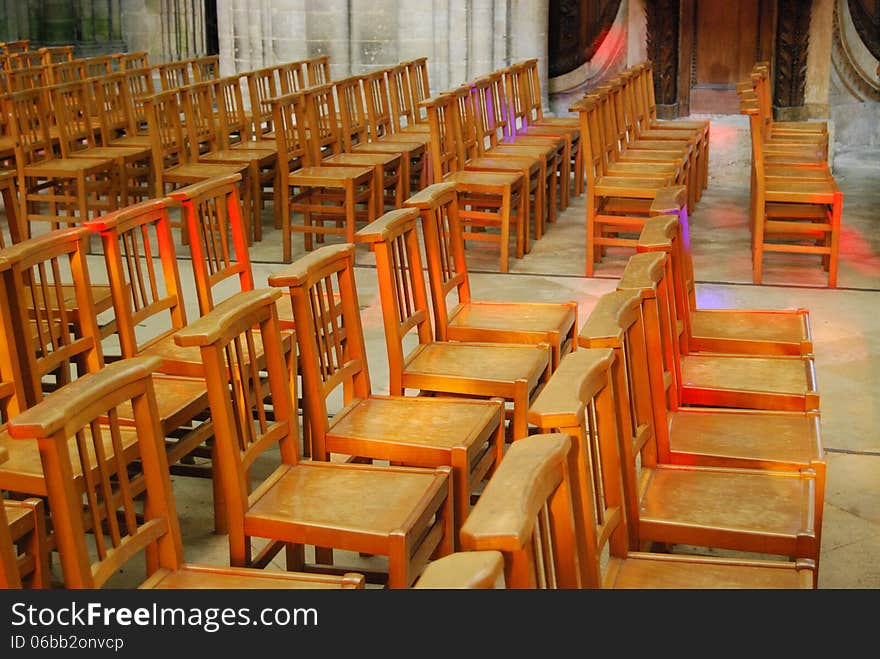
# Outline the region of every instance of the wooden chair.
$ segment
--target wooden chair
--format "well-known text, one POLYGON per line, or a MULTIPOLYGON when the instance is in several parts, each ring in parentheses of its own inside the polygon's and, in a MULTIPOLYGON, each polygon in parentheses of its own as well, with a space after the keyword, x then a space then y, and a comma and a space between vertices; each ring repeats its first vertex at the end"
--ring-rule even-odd
POLYGON ((276 67, 266 67, 244 73, 247 81, 252 127, 251 135, 255 141, 276 141, 273 123, 273 114, 270 99, 276 98, 280 93, 278 80, 276 74, 276 67))
POLYGON ((282 64, 277 67, 279 88, 281 94, 287 94, 301 91, 309 86, 306 77, 305 62, 300 60, 282 64))
POLYGON ((38 444, 49 486, 49 500, 63 574, 65 589, 97 588, 114 583, 114 577, 143 552, 144 579, 139 580, 138 588, 163 589, 220 588, 362 588, 363 575, 349 574, 341 576, 297 574, 190 564, 185 563, 181 535, 150 375, 159 359, 136 358, 120 361, 69 385, 62 405, 46 402, 21 415, 9 430, 19 440, 38 444), (122 451, 120 418, 126 409, 132 409, 139 430, 137 452, 122 451), (127 469, 136 464, 143 471, 147 498, 142 504, 135 496, 127 469), (112 456, 105 456, 102 438, 83 432, 94 427, 100 417, 109 420, 106 432, 115 450, 112 456), (74 437, 80 451, 69 451, 68 440, 74 437))
POLYGON ((544 114, 541 99, 539 71, 537 59, 530 59, 522 62, 522 69, 517 70, 522 79, 523 98, 527 112, 526 122, 529 127, 565 128, 569 130, 571 139, 570 152, 570 180, 565 180, 560 198, 562 211, 567 208, 571 193, 575 196, 581 196, 584 191, 585 174, 583 158, 579 147, 580 133, 580 123, 577 116, 550 117, 544 114))
POLYGON ((112 56, 116 64, 116 71, 125 71, 131 69, 144 68, 149 67, 149 59, 147 51, 138 51, 127 53, 117 53, 112 56))
POLYGON ((158 72, 162 91, 174 90, 191 84, 197 81, 193 79, 192 66, 192 58, 188 58, 183 60, 173 61, 160 64, 153 67, 158 72))
POLYGON ((191 69, 192 82, 201 82, 219 79, 220 75, 219 59, 219 55, 207 55, 193 58, 189 62, 191 69))
MULTIPOLYGON (((632 403, 632 425, 623 428, 633 436, 632 449, 624 448, 624 459, 633 463, 639 453, 643 471, 647 465, 679 466, 683 469, 743 469, 750 473, 763 471, 796 473, 813 482, 815 545, 820 547, 824 502, 826 464, 820 435, 819 412, 783 412, 670 406, 662 386, 662 364, 647 357, 643 319, 640 312, 641 301, 637 291, 617 291, 602 296, 584 326, 577 340, 582 347, 610 346, 622 362, 618 373, 626 381, 621 386, 632 403)), ((750 497, 767 497, 767 509, 773 509, 782 518, 770 492, 797 491, 796 484, 785 486, 785 482, 770 489, 768 480, 765 487, 749 486, 747 495, 739 495, 745 510, 750 497)), ((628 472, 627 496, 631 507, 639 507, 638 484, 628 472)), ((679 476, 676 471, 674 481, 681 486, 680 479, 693 476, 679 476)), ((792 506, 802 497, 792 495, 792 506)), ((814 560, 818 570, 818 553, 814 560)))
POLYGON ((419 209, 431 291, 435 335, 439 341, 483 341, 497 343, 550 344, 552 353, 551 368, 555 370, 561 357, 576 347, 577 323, 577 302, 555 303, 473 300, 459 215, 458 195, 454 184, 443 183, 430 186, 405 201, 406 206, 419 209), (455 294, 450 308, 449 296, 455 294))
MULTIPOLYGON (((154 187, 156 195, 165 195, 168 190, 224 175, 241 174, 243 178, 242 185, 245 191, 244 197, 249 201, 251 186, 247 164, 214 163, 194 161, 185 140, 181 117, 183 109, 178 90, 173 90, 156 93, 143 99, 149 128, 153 161, 154 187)), ((180 226, 182 239, 187 239, 181 223, 174 223, 180 226)))
POLYGON ((501 589, 505 588, 504 575, 504 557, 499 551, 463 551, 455 552, 429 563, 413 587, 415 589, 441 590, 454 589, 501 589))
POLYGON ((657 216, 645 221, 636 251, 643 252, 661 251, 669 255, 677 316, 681 326, 680 349, 682 353, 697 352, 719 352, 749 354, 788 355, 808 355, 813 353, 809 311, 805 308, 772 310, 727 308, 703 308, 697 306, 694 273, 689 243, 687 213, 681 198, 665 206, 659 197, 655 202, 651 212, 657 216))
MULTIPOLYGON (((409 74, 409 70, 405 62, 389 67, 386 71, 388 82, 393 124, 393 132, 405 131, 416 132, 429 132, 429 127, 426 120, 420 121, 419 111, 414 100, 414 95, 409 74)), ((419 98, 419 102, 425 99, 429 96, 419 98)))
POLYGON ((292 300, 301 358, 304 416, 309 422, 312 458, 318 460, 339 459, 344 456, 370 460, 388 460, 391 464, 430 468, 446 466, 451 468, 455 535, 466 517, 471 503, 502 456, 504 442, 504 405, 500 400, 483 401, 444 397, 385 396, 372 394, 354 276, 354 245, 324 247, 270 277, 269 285, 287 288, 292 300), (337 414, 329 414, 328 405, 337 397, 340 384, 344 391, 344 408, 337 414))
POLYGON ((420 141, 398 140, 392 135, 377 139, 370 134, 361 76, 352 76, 333 82, 336 96, 344 151, 355 153, 392 153, 401 155, 404 196, 424 188, 428 181, 426 165, 428 154, 425 145, 420 141))
POLYGON ((64 61, 43 65, 45 72, 45 79, 47 84, 54 85, 72 82, 87 79, 81 60, 73 60, 69 61, 64 61))
MULTIPOLYGON (((630 404, 617 396, 619 361, 609 347, 577 350, 566 357, 530 411, 530 417, 543 433, 559 430, 572 441, 573 464, 566 471, 556 467, 556 476, 549 484, 542 478, 546 472, 543 462, 531 461, 513 472, 505 488, 490 492, 488 486, 471 517, 472 528, 466 530, 477 538, 487 534, 493 520, 501 518, 497 510, 518 511, 493 535, 510 543, 513 548, 528 549, 527 537, 514 532, 539 512, 554 482, 569 490, 572 505, 560 504, 557 517, 573 513, 577 541, 567 540, 566 553, 561 556, 563 568, 576 573, 580 567, 581 583, 590 588, 703 588, 809 588, 813 586, 813 566, 810 560, 780 561, 733 557, 715 557, 633 551, 628 536, 630 519, 650 511, 629 511, 622 484, 620 450, 631 438, 619 436, 618 427, 629 428, 627 416, 619 426, 617 410, 630 404), (492 516, 475 516, 481 503, 492 516), (571 557, 570 552, 582 546, 584 551, 571 557)), ((511 451, 541 436, 546 444, 547 434, 527 438, 511 447, 511 451)), ((516 563, 517 553, 505 554, 507 566, 516 563)), ((489 541, 473 542, 475 549, 489 548, 489 541)), ((538 549, 534 559, 520 559, 526 566, 537 561, 538 549)), ((730 517, 736 514, 736 505, 723 512, 730 517)), ((721 479, 721 471, 708 473, 709 478, 721 479)), ((503 472, 509 452, 496 474, 503 472)))
POLYGON ((530 253, 532 233, 530 227, 534 224, 534 237, 536 241, 542 237, 546 226, 550 204, 547 200, 552 198, 553 206, 555 211, 555 177, 548 180, 546 160, 538 153, 501 153, 487 154, 479 137, 476 126, 478 122, 472 96, 470 84, 465 84, 441 96, 450 95, 453 100, 452 110, 456 115, 453 124, 460 130, 453 146, 458 150, 458 159, 465 171, 475 171, 518 172, 522 174, 524 188, 528 190, 529 201, 525 205, 525 213, 522 224, 523 253, 530 253))
POLYGON ((280 188, 275 198, 280 200, 283 248, 283 258, 286 263, 292 262, 292 233, 304 233, 304 248, 309 252, 313 247, 313 237, 317 235, 320 241, 326 235, 343 235, 346 242, 353 242, 358 214, 368 222, 375 218, 377 194, 373 185, 375 178, 374 168, 361 166, 324 166, 314 160, 304 125, 296 121, 296 105, 302 102, 301 93, 295 93, 271 99, 277 145, 280 188), (293 212, 302 213, 303 224, 295 224, 291 217, 293 212))
POLYGON ((596 129, 591 127, 591 111, 594 107, 592 99, 582 99, 570 107, 579 113, 581 121, 581 142, 587 183, 586 192, 587 202, 586 225, 586 276, 594 276, 595 264, 600 261, 607 247, 613 246, 634 248, 637 243, 637 236, 650 212, 651 201, 670 186, 670 174, 663 174, 659 177, 647 174, 637 177, 629 175, 609 176, 601 175, 601 152, 595 155, 593 142, 596 129), (636 234, 632 238, 620 234, 636 234))
POLYGON ((112 54, 105 54, 81 59, 84 74, 86 78, 100 77, 113 72, 113 58, 112 54))
POLYGON ((372 166, 375 174, 373 186, 377 194, 376 205, 377 213, 383 212, 387 209, 399 208, 402 204, 405 181, 401 178, 403 154, 394 152, 387 153, 347 152, 342 151, 342 140, 339 127, 339 120, 331 84, 312 86, 302 93, 301 103, 295 104, 294 109, 299 111, 297 122, 303 122, 307 128, 306 136, 311 150, 313 162, 329 166, 372 166))
POLYGON ((309 86, 324 85, 332 82, 329 59, 329 55, 321 55, 309 58, 303 61, 303 66, 309 86))
POLYGON ((698 143, 700 150, 697 160, 701 165, 699 173, 701 189, 706 189, 708 185, 709 154, 710 140, 710 120, 669 119, 661 120, 657 118, 654 82, 653 81, 653 63, 649 60, 633 67, 636 74, 634 91, 643 123, 645 127, 692 131, 700 131, 701 137, 698 143))
POLYGON ((246 170, 241 179, 244 207, 249 229, 247 234, 249 242, 262 237, 261 199, 263 183, 267 169, 270 180, 275 178, 274 166, 277 160, 277 151, 272 148, 226 148, 222 136, 225 132, 214 108, 218 105, 215 93, 214 80, 192 84, 180 90, 185 116, 184 126, 185 140, 189 148, 189 160, 193 163, 217 164, 241 167, 246 170))
POLYGON ((389 366, 389 390, 392 395, 403 395, 408 388, 424 394, 447 394, 480 398, 500 398, 511 404, 509 436, 512 441, 528 435, 526 413, 530 402, 550 376, 552 348, 547 344, 509 344, 435 340, 430 323, 430 308, 422 270, 419 241, 417 233, 418 211, 411 208, 390 212, 358 233, 357 240, 368 243, 375 254, 389 366), (418 335, 418 346, 408 349, 411 331, 418 335))
POLYGON ((32 222, 49 222, 51 228, 84 222, 97 213, 115 208, 118 195, 118 180, 115 161, 110 158, 69 158, 56 156, 49 132, 49 111, 47 93, 42 88, 11 93, 6 100, 10 112, 12 133, 15 143, 15 158, 18 175, 20 217, 27 226, 32 222))
MULTIPOLYGON (((153 72, 155 67, 145 67, 125 70, 126 83, 128 87, 128 106, 130 114, 130 124, 136 135, 150 136, 144 99, 159 91, 154 80, 153 72)), ((129 136, 128 130, 125 137, 129 136)))
MULTIPOLYGON (((101 145, 105 146, 138 147, 150 149, 151 145, 150 137, 138 131, 133 114, 129 87, 125 72, 118 72, 89 80, 86 84, 90 85, 91 96, 97 111, 97 126, 96 135, 101 145)), ((153 197, 154 193, 151 187, 147 187, 143 198, 153 197)), ((147 183, 152 186, 155 177, 151 176, 147 183)))
POLYGON ((18 53, 30 51, 30 39, 22 39, 18 40, 8 41, 0 43, 0 50, 3 54, 8 55, 18 53))
POLYGON ((74 46, 70 45, 64 45, 60 46, 54 46, 42 47, 37 50, 41 57, 41 64, 46 65, 68 61, 73 61, 74 57, 74 46))
POLYGON ((757 100, 746 97, 741 106, 741 113, 749 115, 753 158, 752 221, 752 253, 753 283, 760 284, 763 278, 763 260, 765 252, 776 252, 819 255, 824 270, 828 271, 828 288, 836 288, 843 201, 843 194, 827 167, 771 165, 764 162, 764 145, 757 100))
POLYGON ((448 95, 441 95, 423 102, 428 111, 431 139, 432 170, 435 183, 449 182, 454 183, 459 193, 460 217, 464 228, 463 237, 465 241, 471 240, 495 242, 499 245, 499 268, 502 273, 509 271, 509 254, 511 237, 514 242, 515 258, 522 258, 524 253, 526 205, 528 201, 528 192, 523 175, 517 172, 466 171, 460 161, 456 142, 459 132, 453 98, 448 95))
POLYGON ((443 556, 452 550, 452 498, 449 468, 421 469, 299 460, 298 425, 292 395, 296 374, 288 372, 281 351, 275 303, 282 291, 255 290, 227 299, 176 337, 180 346, 199 346, 208 370, 209 391, 218 447, 218 475, 226 494, 231 565, 264 567, 279 549, 286 548, 288 569, 303 569, 305 545, 388 556, 387 585, 392 588, 410 587, 432 555, 443 556), (271 448, 279 451, 272 474, 251 492, 248 473, 253 461, 271 448), (266 352, 267 387, 255 385, 260 379, 253 350, 253 333, 258 326, 266 352), (269 542, 256 557, 252 553, 252 538, 267 538, 269 542), (268 418, 264 406, 271 401, 273 415, 268 418))
MULTIPOLYGON (((112 159, 115 164, 119 197, 114 207, 124 207, 149 196, 154 177, 151 149, 149 145, 127 146, 112 142, 105 144, 96 139, 96 134, 101 135, 101 126, 95 124, 96 116, 89 112, 91 94, 89 89, 90 81, 79 81, 50 87, 53 111, 57 120, 61 158, 112 159)), ((106 96, 100 98, 105 101, 106 96)))
POLYGON ((669 261, 663 253, 639 253, 631 257, 618 284, 618 290, 638 290, 642 296, 649 356, 664 365, 664 386, 672 408, 678 404, 792 411, 819 410, 819 396, 816 385, 815 368, 812 356, 760 356, 713 353, 680 354, 676 329, 674 297, 670 291, 671 278, 669 261))

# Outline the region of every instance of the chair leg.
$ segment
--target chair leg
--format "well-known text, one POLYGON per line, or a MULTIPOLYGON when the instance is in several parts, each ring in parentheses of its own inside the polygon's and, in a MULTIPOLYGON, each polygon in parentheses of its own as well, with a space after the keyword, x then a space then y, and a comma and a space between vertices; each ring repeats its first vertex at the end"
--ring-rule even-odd
MULTIPOLYGON (((511 210, 511 189, 507 188, 503 193, 499 219, 500 219, 500 271, 504 273, 508 272, 509 266, 509 244, 510 232, 511 210)), ((521 238, 521 232, 517 232, 516 240, 517 244, 517 253, 521 252, 522 247, 521 238)))
POLYGON ((830 288, 836 288, 837 284, 838 259, 839 255, 840 228, 842 215, 843 192, 837 192, 834 196, 831 217, 831 230, 828 284, 830 288))
POLYGON ((591 277, 594 275, 594 271, 596 255, 595 253, 596 245, 595 239, 596 229, 595 220, 596 212, 595 195, 589 191, 587 193, 587 216, 586 239, 586 276, 591 277))

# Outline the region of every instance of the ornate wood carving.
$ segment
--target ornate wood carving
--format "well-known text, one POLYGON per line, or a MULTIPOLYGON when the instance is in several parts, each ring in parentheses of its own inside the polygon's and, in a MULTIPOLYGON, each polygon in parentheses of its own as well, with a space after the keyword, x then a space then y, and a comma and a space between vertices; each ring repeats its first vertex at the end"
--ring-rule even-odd
POLYGON ((779 0, 778 11, 776 45, 774 103, 777 107, 793 107, 802 106, 804 102, 807 57, 812 0, 779 0))
POLYGON ((653 77, 657 105, 671 105, 677 102, 679 8, 679 0, 646 0, 647 36, 647 57, 653 64, 653 77))
POLYGON ((848 0, 849 11, 854 25, 861 39, 870 52, 876 59, 880 59, 880 3, 876 0, 848 0))
POLYGON ((549 0, 549 33, 548 37, 549 63, 549 76, 555 77, 572 71, 591 59, 608 33, 620 6, 621 0, 549 0))

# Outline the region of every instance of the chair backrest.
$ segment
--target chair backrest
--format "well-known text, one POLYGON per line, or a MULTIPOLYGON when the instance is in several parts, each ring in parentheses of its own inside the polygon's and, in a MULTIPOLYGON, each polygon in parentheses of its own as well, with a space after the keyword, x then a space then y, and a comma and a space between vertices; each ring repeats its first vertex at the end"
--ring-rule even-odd
POLYGON ((393 122, 395 131, 403 127, 416 125, 418 118, 418 112, 413 101, 413 94, 410 82, 409 73, 406 65, 402 63, 387 69, 387 73, 393 122))
POLYGON ((582 583, 589 588, 601 587, 604 567, 612 557, 625 557, 628 549, 628 522, 623 492, 619 447, 627 438, 621 438, 618 429, 615 374, 613 368, 618 361, 610 348, 578 349, 563 357, 558 367, 529 410, 529 421, 537 426, 540 432, 560 431, 571 437, 574 447, 574 465, 572 469, 573 491, 578 503, 575 542, 579 552, 582 583))
POLYGON ((78 151, 83 151, 96 146, 94 118, 89 111, 90 104, 87 81, 77 81, 53 86, 47 89, 52 102, 53 114, 56 119, 61 155, 66 158, 78 151))
POLYGON ((117 65, 117 70, 122 71, 132 69, 149 67, 148 56, 148 51, 139 51, 130 53, 118 53, 114 55, 117 65))
POLYGON ((595 179, 605 174, 606 168, 604 154, 602 147, 599 102, 595 95, 586 95, 569 107, 569 111, 577 112, 580 120, 581 147, 588 189, 592 189, 595 179))
POLYGON ((491 113, 493 126, 498 139, 513 136, 513 128, 511 107, 506 88, 506 80, 503 68, 489 73, 486 77, 489 79, 490 103, 492 109, 491 113))
POLYGON ((305 61, 300 60, 283 64, 277 67, 278 79, 281 94, 287 94, 303 90, 308 86, 305 61))
POLYGON ((13 70, 20 69, 43 66, 43 57, 39 52, 35 51, 23 51, 25 52, 11 53, 8 55, 9 67, 13 70))
POLYGON ((335 90, 342 134, 343 145, 345 151, 350 151, 352 146, 369 141, 369 133, 366 108, 361 83, 361 76, 352 76, 332 82, 335 90))
POLYGON ((85 79, 86 75, 83 67, 82 60, 71 60, 51 63, 43 65, 46 72, 46 77, 48 84, 58 84, 85 79))
POLYGON ((16 40, 4 42, 2 44, 2 52, 7 55, 16 53, 29 51, 30 39, 22 39, 20 40, 16 40))
POLYGON ((244 97, 241 84, 246 77, 242 74, 222 77, 214 83, 214 94, 221 131, 220 138, 221 148, 225 149, 234 144, 252 139, 252 129, 251 118, 244 107, 244 97))
POLYGON ((228 280, 238 280, 234 292, 253 290, 254 282, 238 190, 241 174, 214 178, 178 189, 169 195, 183 206, 184 219, 198 299, 200 315, 204 315, 211 311, 218 301, 228 297, 228 293, 216 292, 228 280))
POLYGON ((493 100, 491 76, 480 76, 469 83, 471 87, 472 100, 474 111, 476 138, 480 141, 480 147, 483 152, 497 145, 500 138, 503 138, 503 131, 499 132, 497 121, 500 110, 493 100))
POLYGON ((192 58, 182 60, 169 62, 160 64, 155 67, 159 73, 160 83, 163 90, 171 90, 188 85, 194 82, 192 71, 192 58))
MULTIPOLYGON (((20 589, 22 586, 15 549, 4 507, 0 503, 0 589, 20 589)), ((4 449, 0 449, 0 464, 7 459, 4 449)))
POLYGON ((313 163, 319 163, 323 157, 342 152, 342 141, 340 133, 339 119, 334 96, 332 84, 310 86, 302 92, 302 106, 304 116, 297 118, 303 120, 307 129, 306 135, 313 163))
POLYGON ((453 96, 447 93, 422 101, 422 106, 426 108, 430 127, 432 168, 435 183, 441 183, 447 174, 458 171, 463 167, 459 157, 458 140, 459 129, 457 123, 457 115, 453 96))
POLYGON ((134 557, 144 554, 147 574, 163 569, 178 569, 183 561, 182 543, 151 374, 159 364, 159 358, 137 358, 113 363, 66 386, 64 396, 47 400, 16 417, 8 426, 10 435, 18 441, 37 441, 45 475, 54 533, 57 542, 65 589, 100 588, 134 557), (123 446, 121 416, 128 417, 132 414, 137 428, 137 444, 128 450, 123 446), (134 469, 138 475, 142 473, 146 496, 142 508, 135 495, 141 491, 130 474, 134 469))
POLYGON ((102 144, 106 145, 113 139, 120 135, 134 136, 137 131, 132 119, 130 92, 124 72, 116 72, 102 77, 92 79, 88 81, 92 91, 91 95, 95 100, 102 144))
POLYGON ((10 132, 14 140, 16 163, 20 166, 30 165, 55 159, 53 144, 49 132, 49 121, 50 109, 45 88, 36 88, 11 93, 6 98, 6 108, 8 112, 10 132))
POLYGON ((517 74, 521 76, 524 95, 523 101, 526 111, 527 123, 531 124, 543 118, 543 111, 541 99, 540 77, 537 59, 533 58, 521 62, 521 68, 517 69, 517 74))
POLYGON ((193 82, 200 82, 214 80, 220 78, 219 55, 215 54, 192 58, 190 61, 190 65, 192 73, 191 75, 193 82))
POLYGON ((136 129, 138 134, 147 134, 148 130, 144 98, 157 92, 153 75, 154 66, 126 70, 126 80, 129 92, 128 96, 131 115, 130 122, 136 129))
POLYGON ((305 127, 297 122, 297 116, 304 114, 302 91, 270 99, 270 107, 272 111, 277 149, 277 159, 276 164, 279 180, 286 181, 289 173, 312 163, 312 155, 307 147, 308 142, 304 135, 305 127))
POLYGON ((316 459, 324 459, 328 456, 324 441, 329 426, 327 399, 342 386, 348 400, 369 397, 371 393, 366 349, 354 272, 355 247, 352 243, 322 246, 271 275, 268 280, 269 286, 287 288, 291 297, 299 356, 303 393, 304 414, 308 417, 312 442, 311 455, 316 459))
POLYGON ((274 130, 272 106, 269 101, 279 96, 279 87, 276 75, 276 67, 265 67, 246 73, 253 130, 253 135, 259 139, 264 135, 270 134, 274 130))
POLYGON ((407 356, 407 338, 414 329, 420 345, 433 342, 433 334, 430 323, 430 310, 423 274, 417 228, 419 213, 415 208, 404 208, 388 212, 356 233, 356 241, 369 244, 375 255, 389 368, 389 390, 394 396, 403 394, 402 375, 407 356))
POLYGON ((515 135, 528 126, 528 113, 527 100, 528 96, 525 86, 525 66, 521 63, 515 63, 501 71, 504 81, 507 98, 508 120, 508 131, 510 135, 515 135))
POLYGON ((230 534, 244 533, 244 517, 249 508, 250 472, 255 460, 271 449, 279 449, 281 463, 292 465, 299 461, 299 428, 296 410, 296 363, 283 355, 275 302, 283 291, 259 289, 240 293, 220 303, 209 313, 194 322, 175 336, 176 343, 184 348, 198 346, 204 363, 217 455, 216 466, 222 486, 230 534), (263 357, 257 354, 256 345, 262 345, 263 357), (259 332, 260 342, 254 337, 259 332))
POLYGON ((374 140, 380 138, 391 135, 393 131, 393 124, 388 87, 385 69, 380 69, 361 76, 369 129, 370 138, 374 140))
POLYGON ((41 66, 36 66, 16 69, 9 72, 6 77, 7 81, 7 86, 10 92, 34 89, 40 89, 46 86, 49 82, 48 74, 45 68, 41 66))
POLYGON ((427 116, 419 113, 419 103, 431 96, 429 81, 427 62, 427 57, 421 57, 404 63, 407 69, 413 101, 413 106, 416 112, 416 122, 423 123, 427 121, 427 116))
POLYGON ((18 243, 3 250, 0 262, 4 294, 9 307, 2 312, 7 313, 14 337, 13 344, 18 355, 22 386, 26 407, 31 407, 43 399, 45 392, 63 385, 86 372, 94 372, 104 365, 98 325, 92 308, 91 285, 87 260, 88 248, 88 230, 80 227, 51 231, 18 243))
POLYGON ((160 92, 143 98, 145 112, 151 144, 154 179, 154 189, 158 195, 164 190, 164 170, 187 162, 189 158, 183 128, 182 116, 183 109, 179 89, 160 92))
POLYGON ((471 296, 462 229, 459 215, 458 196, 454 183, 438 183, 427 187, 405 201, 405 205, 419 210, 431 291, 435 332, 438 340, 448 340, 448 319, 454 315, 459 304, 469 304, 471 296), (455 294, 451 311, 448 297, 455 294))
POLYGON ((182 102, 185 120, 183 124, 184 138, 189 148, 189 160, 196 163, 201 155, 217 151, 220 147, 221 136, 218 127, 214 110, 215 103, 214 94, 214 85, 212 81, 192 83, 179 89, 179 95, 182 102))
POLYGON ((302 62, 305 71, 308 86, 321 85, 328 84, 332 82, 329 57, 328 55, 319 55, 307 59, 302 62))
POLYGON ((516 441, 509 447, 462 526, 460 533, 462 547, 466 550, 497 550, 504 555, 506 587, 510 589, 574 589, 583 587, 578 525, 583 516, 576 490, 576 452, 569 436, 562 433, 529 436, 516 441))
POLYGON ((474 158, 481 156, 483 152, 482 141, 478 138, 476 112, 473 99, 472 88, 469 83, 455 88, 449 92, 454 100, 454 110, 456 114, 456 119, 455 123, 458 127, 459 132, 455 143, 458 150, 459 161, 464 163, 474 158))
POLYGON ((113 55, 107 54, 82 59, 82 65, 86 78, 98 77, 113 72, 113 55))
POLYGON ((173 333, 187 324, 184 302, 168 210, 172 202, 166 198, 145 201, 100 217, 84 225, 91 231, 100 232, 116 317, 118 338, 122 357, 137 357, 143 349, 173 333), (151 326, 147 335, 138 336, 138 328, 148 321, 151 326))

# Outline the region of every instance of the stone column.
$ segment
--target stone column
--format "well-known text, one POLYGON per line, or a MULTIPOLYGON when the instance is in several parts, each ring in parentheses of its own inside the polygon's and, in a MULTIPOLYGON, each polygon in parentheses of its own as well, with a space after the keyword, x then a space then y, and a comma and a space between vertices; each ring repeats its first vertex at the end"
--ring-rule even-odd
POLYGON ((627 39, 626 66, 630 67, 647 60, 647 22, 645 0, 622 0, 627 6, 627 39))
POLYGON ((510 62, 516 62, 532 58, 537 58, 541 86, 542 104, 543 108, 550 108, 548 97, 548 44, 549 0, 511 0, 510 49, 510 62))
POLYGON ((809 118, 827 118, 830 113, 829 99, 830 87, 832 40, 834 0, 813 0, 810 23, 804 103, 806 113, 809 118))
POLYGON ((306 58, 326 54, 329 58, 332 80, 347 77, 351 72, 349 0, 307 0, 304 30, 298 31, 292 27, 290 37, 303 41, 307 47, 306 58))

